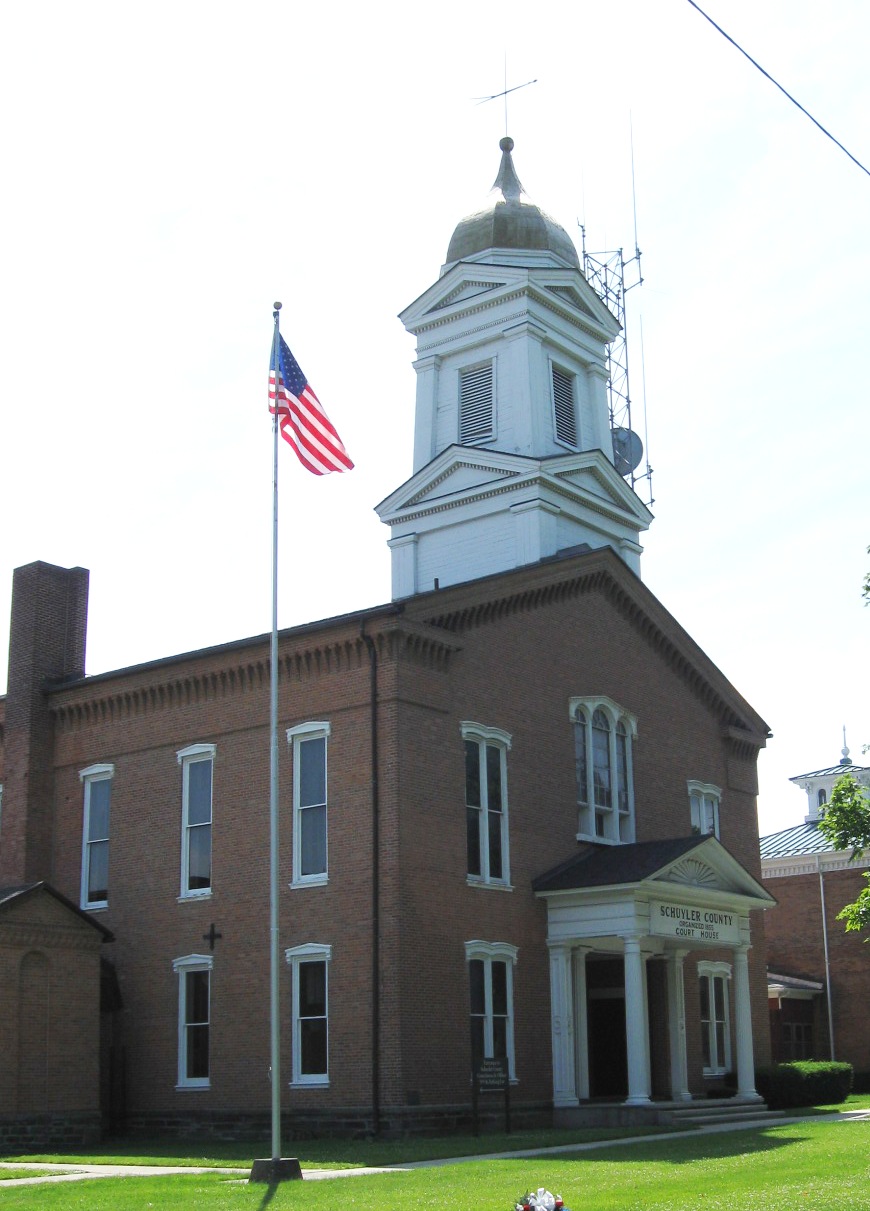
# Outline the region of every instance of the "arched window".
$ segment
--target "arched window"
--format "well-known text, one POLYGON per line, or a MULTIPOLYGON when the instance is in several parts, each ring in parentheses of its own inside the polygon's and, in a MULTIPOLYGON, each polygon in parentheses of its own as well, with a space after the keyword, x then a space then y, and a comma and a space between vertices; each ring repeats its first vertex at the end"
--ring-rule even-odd
POLYGON ((614 843, 626 843, 634 840, 634 801, 632 745, 637 733, 636 720, 614 701, 602 696, 570 699, 569 709, 574 728, 575 766, 579 814, 578 839, 614 843))

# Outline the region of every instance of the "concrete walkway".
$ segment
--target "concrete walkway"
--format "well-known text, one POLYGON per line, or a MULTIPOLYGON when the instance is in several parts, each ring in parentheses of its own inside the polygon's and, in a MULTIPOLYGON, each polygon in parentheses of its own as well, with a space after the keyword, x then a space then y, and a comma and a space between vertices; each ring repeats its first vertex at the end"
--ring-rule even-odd
MULTIPOLYGON (((240 1180, 247 1180, 251 1166, 245 1168, 141 1165, 33 1163, 24 1161, 0 1162, 0 1171, 16 1169, 39 1170, 39 1174, 24 1178, 0 1178, 0 1187, 66 1182, 109 1177, 142 1177, 212 1173, 240 1180)), ((470 1155, 411 1162, 400 1165, 330 1169, 303 1169, 303 1180, 323 1180, 364 1175, 393 1173, 479 1161, 519 1159, 586 1151, 675 1139, 674 1131, 647 1135, 504 1152, 470 1155)), ((853 1110, 822 1115, 784 1117, 763 1126, 778 1126, 805 1121, 870 1121, 870 1110, 853 1110)), ((700 1126, 678 1134, 705 1134, 751 1130, 759 1127, 759 1121, 741 1123, 723 1123, 700 1126)))

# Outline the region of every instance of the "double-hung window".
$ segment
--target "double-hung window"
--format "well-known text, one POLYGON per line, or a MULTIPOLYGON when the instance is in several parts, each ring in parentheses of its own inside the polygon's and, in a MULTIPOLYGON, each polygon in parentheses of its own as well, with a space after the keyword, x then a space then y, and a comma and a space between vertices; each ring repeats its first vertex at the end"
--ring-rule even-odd
POLYGON ((331 945, 310 943, 285 950, 285 957, 291 968, 293 989, 292 1006, 292 1083, 299 1085, 326 1085, 329 1081, 328 1058, 328 969, 331 958, 331 945))
POLYGON ((719 787, 712 784, 693 781, 687 783, 689 796, 691 824, 693 832, 713 835, 719 838, 719 811, 721 792, 719 787))
POLYGON ((514 1031, 513 1024, 513 970, 517 957, 517 948, 509 943, 475 940, 465 943, 469 977, 472 1068, 476 1069, 482 1058, 507 1058, 510 1079, 515 1079, 514 1031))
POLYGON ((293 759, 293 885, 326 883, 328 874, 327 819, 327 742, 331 729, 329 722, 308 722, 286 730, 288 742, 292 745, 293 759))
POLYGON ((718 962, 713 963, 703 962, 698 964, 700 1003, 700 1018, 703 1064, 704 1074, 710 1076, 724 1075, 731 1067, 730 1014, 729 1007, 729 983, 731 975, 730 964, 718 962))
POLYGON ((463 720, 460 727, 465 749, 465 789, 467 845, 467 872, 469 881, 505 885, 510 883, 507 775, 507 752, 512 744, 508 732, 463 720))
POLYGON ((103 908, 108 905, 108 874, 111 789, 114 772, 114 764, 96 764, 80 771, 79 776, 83 786, 83 827, 81 893, 80 904, 85 909, 103 908))
POLYGON ((210 955, 192 954, 173 961, 173 969, 179 977, 178 1026, 178 1088, 208 1088, 210 1083, 211 979, 213 960, 210 955))
POLYGON ((635 837, 634 805, 633 744, 637 736, 636 719, 611 699, 598 696, 572 698, 569 702, 569 712, 574 731, 575 770, 578 806, 578 839, 615 844, 631 842, 635 837))
POLYGON ((200 897, 211 893, 212 881, 213 769, 216 747, 212 744, 195 744, 177 752, 177 757, 182 769, 182 844, 181 867, 181 898, 200 897))

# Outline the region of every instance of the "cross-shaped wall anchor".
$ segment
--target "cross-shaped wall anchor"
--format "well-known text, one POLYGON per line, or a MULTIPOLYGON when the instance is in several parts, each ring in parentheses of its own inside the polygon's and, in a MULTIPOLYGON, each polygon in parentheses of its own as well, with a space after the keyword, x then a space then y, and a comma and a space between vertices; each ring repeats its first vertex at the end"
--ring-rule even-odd
POLYGON ((208 933, 203 935, 202 934, 203 939, 209 942, 211 951, 213 951, 215 946, 215 941, 222 938, 222 933, 216 932, 214 923, 212 922, 208 933))

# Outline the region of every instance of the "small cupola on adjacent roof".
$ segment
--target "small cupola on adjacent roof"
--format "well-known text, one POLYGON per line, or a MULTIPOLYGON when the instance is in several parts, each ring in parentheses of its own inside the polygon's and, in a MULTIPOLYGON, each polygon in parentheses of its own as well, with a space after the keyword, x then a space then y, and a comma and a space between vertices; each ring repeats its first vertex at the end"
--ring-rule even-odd
POLYGON ((538 562, 575 548, 610 546, 639 574, 640 533, 650 525, 651 514, 614 466, 607 391, 607 346, 620 331, 618 322, 585 279, 576 249, 566 230, 527 199, 512 161, 513 140, 500 140, 501 162, 488 206, 459 221, 437 280, 399 316, 418 342, 413 475, 376 508, 391 533, 394 599, 538 562))
POLYGON ((843 746, 838 764, 790 778, 790 781, 805 791, 808 798, 808 812, 804 823, 815 824, 824 813, 825 808, 830 799, 837 781, 845 774, 850 774, 863 787, 870 788, 870 767, 856 765, 852 763, 849 748, 846 742, 846 730, 844 726, 843 731, 843 746))

